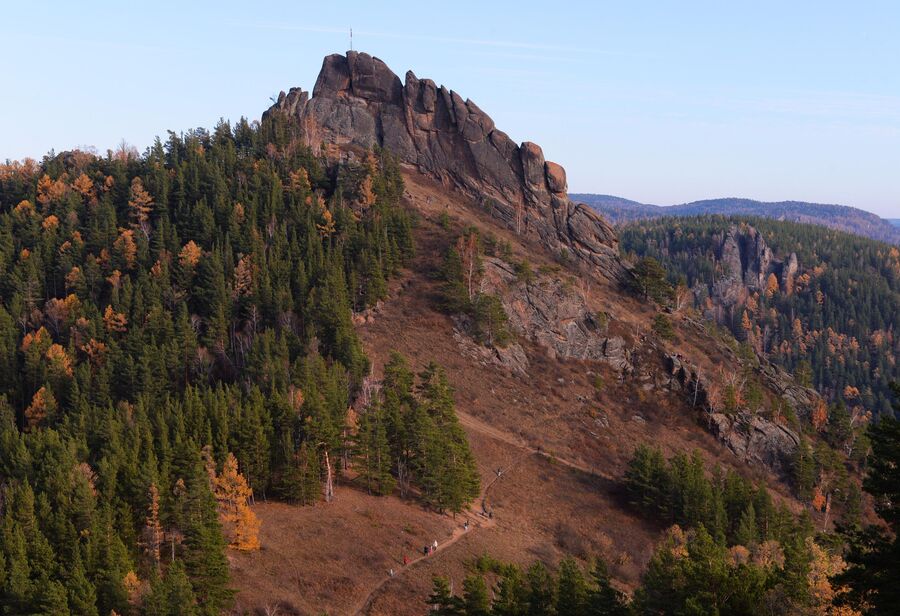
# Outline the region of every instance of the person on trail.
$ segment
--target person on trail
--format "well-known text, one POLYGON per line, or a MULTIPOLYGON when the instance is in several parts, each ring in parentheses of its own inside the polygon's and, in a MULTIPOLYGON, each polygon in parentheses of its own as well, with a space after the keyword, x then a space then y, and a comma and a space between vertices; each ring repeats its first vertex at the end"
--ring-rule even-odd
POLYGON ((389 571, 389 575, 392 579, 394 576, 394 571, 392 567, 389 571))
POLYGON ((404 566, 408 565, 409 559, 407 555, 405 554, 404 553, 403 560, 403 564, 404 566))
POLYGON ((469 527, 469 522, 467 519, 464 523, 464 531, 468 531, 469 527))
POLYGON ((433 550, 435 550, 436 551, 438 547, 438 541, 436 540, 434 540, 433 545, 433 550))
POLYGON ((430 550, 430 546, 424 546, 423 549, 423 555, 426 556, 429 554, 430 550))

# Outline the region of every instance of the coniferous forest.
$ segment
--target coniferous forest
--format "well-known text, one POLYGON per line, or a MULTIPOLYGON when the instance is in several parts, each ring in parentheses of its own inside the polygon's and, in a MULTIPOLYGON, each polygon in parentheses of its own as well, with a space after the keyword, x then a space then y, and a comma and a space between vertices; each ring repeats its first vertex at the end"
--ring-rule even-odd
POLYGON ((751 225, 759 231, 777 258, 785 259, 795 252, 800 266, 793 290, 778 289, 777 283, 751 295, 726 325, 740 338, 748 341, 769 358, 856 415, 891 413, 890 382, 900 379, 900 365, 895 361, 900 343, 900 250, 895 246, 815 225, 751 217, 701 216, 640 221, 619 228, 622 250, 629 254, 657 259, 667 271, 670 282, 694 289, 696 305, 703 309, 709 296, 708 290, 724 273, 717 249, 731 225, 751 225))
POLYGON ((385 151, 361 151, 349 156, 306 148, 278 117, 170 135, 141 154, 125 146, 104 156, 78 151, 0 166, 0 537, 0 603, 3 614, 218 614, 232 604, 226 549, 257 550, 259 523, 248 504, 265 497, 306 504, 330 497, 335 474, 353 467, 358 482, 372 493, 413 496, 439 511, 458 511, 479 493, 479 480, 465 436, 455 416, 451 387, 441 367, 433 364, 416 376, 401 355, 391 359, 381 392, 369 392, 370 364, 352 327, 351 315, 386 297, 388 279, 413 255, 412 216, 399 206, 403 187, 397 163, 385 151))

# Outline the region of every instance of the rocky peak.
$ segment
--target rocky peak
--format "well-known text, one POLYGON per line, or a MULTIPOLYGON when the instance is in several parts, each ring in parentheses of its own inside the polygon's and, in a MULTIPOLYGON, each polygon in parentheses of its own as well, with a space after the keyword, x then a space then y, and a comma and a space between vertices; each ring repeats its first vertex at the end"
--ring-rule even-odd
POLYGON ((799 267, 796 254, 792 253, 786 261, 777 260, 762 234, 751 225, 732 225, 720 243, 717 256, 723 267, 723 277, 718 280, 711 290, 713 295, 723 306, 730 306, 740 303, 746 297, 746 291, 765 291, 770 273, 775 275, 781 290, 787 293, 792 292, 794 279, 799 267))
POLYGON ((566 174, 560 165, 545 160, 541 148, 530 141, 517 146, 474 102, 430 80, 417 78, 410 70, 402 82, 383 61, 364 53, 351 51, 345 55, 335 54, 325 58, 311 97, 298 87, 285 94, 265 114, 284 113, 295 120, 306 143, 313 148, 325 143, 369 148, 377 144, 393 152, 401 161, 467 194, 506 226, 527 237, 536 238, 553 253, 569 253, 581 263, 613 280, 627 275, 618 255, 618 239, 610 226, 587 205, 568 200, 566 174))

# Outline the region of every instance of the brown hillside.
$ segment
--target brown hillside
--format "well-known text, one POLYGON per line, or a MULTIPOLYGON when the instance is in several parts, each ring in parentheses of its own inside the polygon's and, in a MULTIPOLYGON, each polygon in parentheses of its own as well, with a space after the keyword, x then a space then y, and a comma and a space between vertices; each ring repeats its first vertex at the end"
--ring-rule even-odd
POLYGON ((619 586, 633 589, 663 529, 640 520, 623 502, 620 479, 637 444, 652 443, 669 453, 697 449, 705 459, 764 481, 797 509, 780 477, 800 438, 793 429, 758 415, 724 415, 711 402, 729 379, 750 377, 765 386, 766 400, 785 397, 802 413, 816 395, 770 367, 739 359, 732 344, 691 316, 671 314, 676 337, 667 343, 651 330, 657 307, 622 290, 632 275, 619 257, 616 234, 594 211, 567 198, 565 172, 532 143, 514 144, 475 103, 408 72, 403 83, 382 61, 362 53, 326 57, 312 96, 295 87, 269 110, 292 126, 297 140, 322 151, 328 160, 364 157, 371 147, 384 147, 397 156, 404 168, 405 204, 417 218, 415 260, 391 285, 387 299, 354 319, 378 380, 392 350, 402 352, 417 370, 434 360, 444 366, 455 391, 456 408, 482 473, 482 493, 467 513, 453 517, 424 510, 415 500, 369 496, 348 477, 342 477, 335 502, 304 508, 258 503, 263 548, 260 553, 231 555, 240 612, 295 614, 422 614, 434 574, 447 575, 458 585, 471 561, 482 554, 527 565, 538 559, 553 565, 565 554, 605 557, 619 586), (481 285, 500 300, 514 337, 505 348, 484 347, 472 338, 465 320, 440 312, 438 272, 449 246, 469 227, 476 227, 482 239, 509 248, 484 258, 481 285), (436 540, 440 549, 424 557, 421 547, 436 540), (526 259, 531 275, 519 275, 526 259))
POLYGON ((422 614, 433 574, 448 575, 459 585, 468 562, 483 554, 525 564, 539 559, 555 564, 565 552, 585 558, 599 553, 609 561, 617 581, 626 589, 635 585, 661 530, 639 519, 622 504, 617 483, 635 446, 643 442, 659 444, 668 452, 698 448, 707 459, 768 480, 774 491, 788 494, 773 474, 741 461, 698 423, 698 411, 664 382, 664 355, 677 351, 711 376, 721 370, 738 370, 730 353, 696 328, 676 321, 680 343, 669 351, 648 332, 653 310, 618 290, 618 284, 580 276, 575 270, 557 269, 552 256, 500 226, 474 202, 409 169, 405 174, 407 203, 418 215, 416 261, 391 287, 390 297, 381 306, 358 318, 358 329, 378 376, 391 350, 403 352, 417 369, 434 359, 445 366, 456 393, 457 408, 482 472, 484 501, 472 503, 471 514, 454 519, 393 497, 372 497, 346 479, 333 503, 304 508, 272 503, 256 505, 262 524, 262 552, 231 556, 240 612, 280 607, 280 614, 422 614), (519 338, 529 364, 523 375, 493 361, 490 354, 461 333, 451 317, 437 310, 434 272, 445 249, 462 228, 472 225, 510 241, 516 258, 527 256, 536 270, 543 264, 550 277, 573 277, 591 309, 610 314, 609 332, 621 335, 633 349, 632 362, 642 366, 630 374, 620 374, 606 362, 553 357, 544 346, 519 338), (403 566, 403 556, 421 557, 421 546, 436 539, 441 546, 437 553, 403 566), (592 383, 598 373, 607 385, 599 396, 592 383), (438 224, 443 211, 451 217, 451 230, 438 224), (481 516, 482 506, 493 513, 492 520, 481 516), (472 520, 468 532, 462 530, 464 519, 472 520))

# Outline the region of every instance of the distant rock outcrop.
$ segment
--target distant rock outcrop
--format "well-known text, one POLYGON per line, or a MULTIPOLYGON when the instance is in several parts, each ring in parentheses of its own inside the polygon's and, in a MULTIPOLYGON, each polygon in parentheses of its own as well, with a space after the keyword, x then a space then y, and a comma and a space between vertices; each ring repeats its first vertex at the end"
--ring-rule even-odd
POLYGON ((783 262, 775 258, 772 251, 759 231, 751 225, 732 225, 721 242, 717 257, 722 266, 723 276, 712 284, 709 293, 722 307, 730 307, 740 303, 745 299, 748 291, 765 292, 769 276, 774 274, 781 290, 787 293, 792 293, 793 283, 799 267, 798 261, 795 253, 791 253, 787 261, 783 262))
POLYGON ((518 233, 537 238, 554 253, 568 253, 612 280, 627 274, 618 254, 618 240, 612 228, 589 206, 568 199, 566 175, 563 167, 545 160, 541 148, 529 141, 517 146, 472 100, 464 100, 455 92, 407 72, 404 83, 380 60, 362 52, 326 56, 311 97, 297 87, 283 94, 265 114, 284 113, 295 120, 307 145, 315 148, 324 143, 362 147, 383 146, 420 171, 466 193, 507 226, 518 233))

